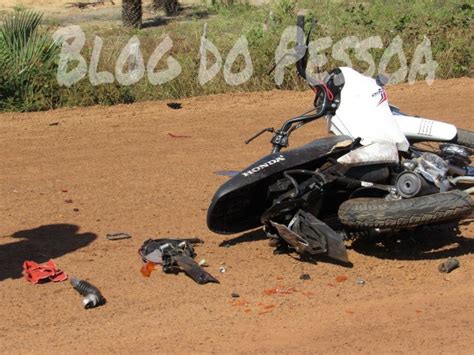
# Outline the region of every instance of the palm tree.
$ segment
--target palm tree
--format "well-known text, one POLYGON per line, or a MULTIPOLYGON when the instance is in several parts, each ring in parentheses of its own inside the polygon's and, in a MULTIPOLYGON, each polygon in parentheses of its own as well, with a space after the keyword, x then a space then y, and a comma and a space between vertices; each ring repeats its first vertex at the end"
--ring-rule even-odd
POLYGON ((142 0, 122 0, 122 18, 123 26, 127 27, 136 28, 140 28, 142 24, 142 0))

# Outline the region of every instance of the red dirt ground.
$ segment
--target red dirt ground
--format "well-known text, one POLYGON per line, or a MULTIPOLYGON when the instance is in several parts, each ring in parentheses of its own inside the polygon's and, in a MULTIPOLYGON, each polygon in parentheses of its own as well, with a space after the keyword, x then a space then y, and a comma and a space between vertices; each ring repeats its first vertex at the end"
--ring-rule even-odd
MULTIPOLYGON (((172 110, 163 102, 60 110, 43 113, 0 115, 0 217, 0 352, 91 352, 278 352, 282 353, 349 352, 470 352, 474 347, 474 281, 474 229, 466 223, 461 227, 461 237, 447 228, 429 232, 422 238, 402 238, 387 246, 355 244, 349 253, 353 269, 326 263, 309 264, 286 255, 274 256, 272 250, 258 234, 232 236, 235 243, 229 248, 218 247, 225 237, 211 233, 206 226, 206 210, 215 191, 227 178, 214 175, 215 170, 239 170, 269 151, 268 135, 247 147, 242 142, 261 128, 279 124, 287 117, 303 111, 311 105, 311 93, 273 91, 268 93, 241 94, 185 99, 181 110, 172 110), (206 244, 197 248, 198 258, 206 258, 210 265, 208 270, 220 279, 221 284, 197 285, 184 275, 165 275, 158 269, 148 279, 141 275, 137 250, 146 238, 163 236, 202 237, 206 244), (21 277, 21 263, 28 259, 44 262, 52 257, 68 274, 86 279, 99 286, 109 301, 105 306, 87 311, 82 309, 80 297, 67 282, 31 285, 21 277), (458 256, 462 267, 447 275, 438 272, 437 265, 448 256, 458 256), (134 239, 110 242, 104 235, 117 231, 129 232, 134 239), (303 273, 311 274, 311 280, 303 281, 298 278, 303 273), (167 133, 192 136, 188 138, 172 138, 167 133), (228 271, 222 275, 217 269, 224 263, 228 271), (359 277, 366 281, 364 287, 355 283, 359 277), (233 291, 240 293, 238 300, 230 298, 233 291), (284 292, 274 293, 275 286, 284 292)), ((472 79, 437 81, 432 87, 422 83, 389 88, 390 101, 408 112, 438 118, 473 131, 474 86, 472 79)), ((296 132, 291 143, 295 146, 325 134, 324 124, 320 122, 296 132)))

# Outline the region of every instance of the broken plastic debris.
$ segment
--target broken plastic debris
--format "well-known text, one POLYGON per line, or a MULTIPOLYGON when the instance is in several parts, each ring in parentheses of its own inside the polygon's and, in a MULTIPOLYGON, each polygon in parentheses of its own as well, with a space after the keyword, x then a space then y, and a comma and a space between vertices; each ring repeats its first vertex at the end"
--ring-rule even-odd
POLYGON ((356 284, 361 285, 365 285, 365 280, 364 280, 361 278, 357 278, 356 280, 356 284))
POLYGON ((288 295, 293 293, 297 291, 294 287, 286 287, 288 288, 282 287, 277 287, 269 289, 263 291, 264 294, 269 296, 272 295, 278 295, 276 294, 283 295, 288 295))
POLYGON ((155 270, 155 265, 157 265, 153 262, 148 262, 144 264, 140 270, 140 271, 144 277, 150 277, 151 273, 155 270))
POLYGON ((458 259, 450 257, 449 258, 438 266, 438 270, 443 273, 448 273, 457 268, 460 266, 458 259))
POLYGON ((107 239, 110 240, 117 240, 128 239, 132 238, 129 234, 121 232, 117 232, 119 233, 108 233, 106 236, 107 239))
POLYGON ((222 267, 219 267, 218 271, 221 273, 225 273, 227 270, 224 266, 220 266, 222 267))
POLYGON ((340 283, 345 281, 348 280, 348 277, 344 275, 340 275, 335 278, 336 282, 339 282, 340 283))
POLYGON ((205 267, 209 266, 207 260, 205 259, 201 259, 198 264, 200 265, 198 266, 205 267))
POLYGON ((236 299, 231 301, 232 306, 238 306, 236 307, 242 306, 246 306, 248 305, 248 301, 244 300, 246 299, 237 299, 239 300, 236 299))

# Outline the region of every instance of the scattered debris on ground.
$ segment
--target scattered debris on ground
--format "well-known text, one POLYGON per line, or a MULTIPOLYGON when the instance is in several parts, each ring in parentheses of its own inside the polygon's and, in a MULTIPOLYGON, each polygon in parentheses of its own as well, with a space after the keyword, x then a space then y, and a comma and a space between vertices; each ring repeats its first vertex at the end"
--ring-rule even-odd
POLYGON ((449 257, 449 258, 438 266, 438 270, 443 273, 449 273, 460 266, 458 259, 451 257, 449 257))
POLYGON ((292 287, 287 287, 281 286, 283 287, 278 286, 270 289, 267 289, 263 291, 264 295, 270 296, 271 295, 288 295, 297 292, 296 288, 292 287))
POLYGON ((209 266, 209 265, 206 259, 201 259, 198 264, 200 265, 198 266, 205 267, 209 266))
POLYGON ((82 302, 85 309, 93 308, 102 305, 106 303, 106 300, 101 293, 99 289, 95 286, 86 281, 82 280, 73 277, 69 280, 74 289, 80 293, 84 298, 82 302))
POLYGON ((58 268, 54 260, 50 259, 49 261, 43 264, 39 264, 33 261, 25 261, 23 264, 23 275, 25 276, 26 280, 34 284, 43 283, 48 281, 59 282, 64 281, 68 278, 67 274, 58 268))
POLYGON ((106 236, 107 239, 110 240, 114 241, 117 240, 130 239, 133 237, 127 233, 122 232, 118 232, 116 233, 108 233, 106 236))
POLYGON ((337 277, 336 275, 335 281, 339 283, 344 282, 348 280, 348 277, 344 275, 338 275, 337 277))
POLYGON ((144 276, 149 276, 154 269, 155 264, 161 264, 165 273, 177 273, 183 271, 198 284, 215 283, 219 283, 219 281, 203 269, 194 259, 196 255, 194 251, 193 244, 202 243, 202 240, 197 238, 187 239, 175 239, 164 238, 160 239, 150 239, 146 240, 140 249, 139 252, 145 265, 142 267, 141 271, 144 276))

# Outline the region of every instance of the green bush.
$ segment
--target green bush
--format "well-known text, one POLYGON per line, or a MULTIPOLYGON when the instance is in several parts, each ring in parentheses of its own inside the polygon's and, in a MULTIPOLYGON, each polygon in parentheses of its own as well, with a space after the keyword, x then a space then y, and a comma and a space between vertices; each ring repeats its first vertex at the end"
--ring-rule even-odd
POLYGON ((58 46, 54 43, 49 34, 40 32, 39 27, 42 17, 38 13, 26 11, 17 11, 12 15, 6 16, 0 28, 0 109, 34 110, 43 109, 50 103, 50 107, 54 107, 55 83, 55 61, 59 52, 58 46))

